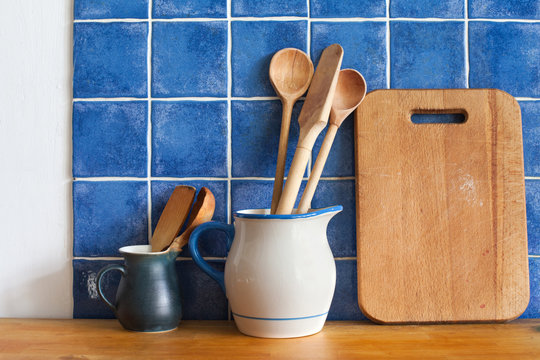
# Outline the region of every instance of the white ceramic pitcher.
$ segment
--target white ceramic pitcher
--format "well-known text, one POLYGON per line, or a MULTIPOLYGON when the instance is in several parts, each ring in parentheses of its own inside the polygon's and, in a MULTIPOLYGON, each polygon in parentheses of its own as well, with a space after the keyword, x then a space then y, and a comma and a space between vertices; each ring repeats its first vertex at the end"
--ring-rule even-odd
POLYGON ((270 209, 243 210, 234 214, 234 226, 216 222, 210 222, 200 225, 192 234, 189 243, 191 254, 197 265, 219 283, 228 298, 236 325, 241 332, 250 336, 277 338, 297 337, 315 334, 321 330, 325 322, 334 293, 336 277, 335 261, 326 237, 327 226, 331 218, 342 210, 342 206, 334 206, 303 214, 283 215, 270 215, 270 209), (198 253, 198 243, 200 235, 210 229, 217 229, 226 232, 228 254, 224 272, 220 272, 209 265, 198 253))

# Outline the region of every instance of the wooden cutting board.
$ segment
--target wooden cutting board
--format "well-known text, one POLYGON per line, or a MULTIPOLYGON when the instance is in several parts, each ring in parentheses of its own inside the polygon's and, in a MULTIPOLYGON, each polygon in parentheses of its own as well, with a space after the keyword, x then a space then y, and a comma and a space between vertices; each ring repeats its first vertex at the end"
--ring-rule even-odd
POLYGON ((372 320, 382 323, 419 323, 504 321, 518 317, 526 308, 529 298, 527 243, 521 118, 519 105, 512 96, 497 89, 449 89, 445 90, 377 90, 367 95, 355 115, 358 284, 358 299, 361 310, 372 320), (464 113, 465 123, 412 123, 412 113, 464 113))

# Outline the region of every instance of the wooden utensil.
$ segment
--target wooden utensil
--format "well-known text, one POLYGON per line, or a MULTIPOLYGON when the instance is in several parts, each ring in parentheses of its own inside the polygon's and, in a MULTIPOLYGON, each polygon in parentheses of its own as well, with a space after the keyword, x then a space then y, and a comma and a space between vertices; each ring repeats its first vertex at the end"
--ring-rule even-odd
POLYGON ((503 321, 518 317, 527 307, 529 292, 523 155, 520 109, 514 98, 502 91, 491 89, 451 89, 447 90, 377 90, 367 95, 355 118, 358 281, 358 299, 362 311, 373 320, 384 323, 503 321), (411 122, 412 113, 460 113, 465 115, 466 122, 445 124, 439 123, 417 124, 411 122))
POLYGON ((271 209, 271 213, 274 214, 281 196, 282 190, 286 158, 291 116, 294 103, 305 93, 308 88, 312 78, 314 70, 313 64, 307 54, 297 49, 291 48, 287 48, 279 51, 274 55, 270 63, 269 74, 271 84, 281 100, 283 109, 278 152, 276 170, 273 191, 271 209))
POLYGON ((190 235, 195 228, 201 224, 210 221, 213 216, 215 208, 215 198, 211 191, 204 186, 199 192, 195 203, 191 211, 190 217, 188 221, 186 230, 181 235, 174 239, 171 245, 167 251, 175 251, 180 252, 184 246, 188 243, 190 235))
POLYGON ((160 251, 169 246, 179 232, 187 217, 195 196, 196 189, 191 186, 179 185, 181 186, 176 186, 167 203, 160 217, 150 242, 151 243, 153 252, 160 251))
POLYGON ((326 134, 305 188, 298 207, 297 213, 306 213, 311 205, 311 202, 322 173, 336 134, 338 129, 346 118, 358 107, 364 98, 366 93, 366 83, 362 75, 357 71, 353 69, 342 69, 339 74, 336 90, 331 107, 329 125, 326 134))
POLYGON ((291 214, 311 152, 317 137, 328 122, 328 117, 335 91, 340 67, 343 56, 343 50, 341 46, 337 44, 333 44, 326 48, 322 54, 304 103, 298 120, 300 125, 300 132, 297 146, 284 188, 276 212, 278 214, 291 214))

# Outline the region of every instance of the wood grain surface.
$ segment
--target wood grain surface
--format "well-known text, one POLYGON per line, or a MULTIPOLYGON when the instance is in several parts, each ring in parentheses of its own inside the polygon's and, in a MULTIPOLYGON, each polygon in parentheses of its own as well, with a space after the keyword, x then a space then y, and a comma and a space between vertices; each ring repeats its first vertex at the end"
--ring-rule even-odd
POLYGON ((381 326, 366 322, 328 322, 320 333, 307 337, 292 339, 265 339, 246 336, 239 333, 232 321, 182 321, 176 331, 155 334, 131 332, 122 329, 117 320, 60 320, 0 319, 0 359, 18 360, 23 359, 101 360, 174 359, 387 359, 516 359, 524 360, 540 358, 540 320, 520 320, 507 324, 441 325, 426 325, 422 326, 408 325, 381 326))
POLYGON ((357 217, 358 283, 359 305, 366 315, 378 322, 387 323, 502 321, 518 317, 527 307, 529 295, 524 177, 520 108, 514 98, 502 91, 490 89, 451 89, 447 90, 380 90, 370 93, 358 109, 355 120, 357 217), (460 124, 413 124, 410 118, 412 113, 462 113, 467 120, 460 124))

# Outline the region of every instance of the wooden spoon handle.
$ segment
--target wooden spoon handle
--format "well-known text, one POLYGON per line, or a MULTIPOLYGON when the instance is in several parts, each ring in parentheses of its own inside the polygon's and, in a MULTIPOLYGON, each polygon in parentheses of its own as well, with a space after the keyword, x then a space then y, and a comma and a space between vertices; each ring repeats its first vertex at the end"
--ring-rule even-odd
POLYGON ((297 147, 288 175, 284 189, 275 214, 291 214, 302 180, 306 168, 310 157, 311 151, 303 147, 297 147))
POLYGON ((311 205, 312 200, 323 170, 338 129, 337 125, 330 124, 318 154, 316 160, 300 201, 297 212, 299 214, 306 213, 311 205))
POLYGON ((292 115, 293 102, 282 100, 283 110, 280 134, 278 153, 275 177, 273 191, 271 207, 271 214, 275 214, 281 195, 282 191, 286 160, 291 117, 292 115))

